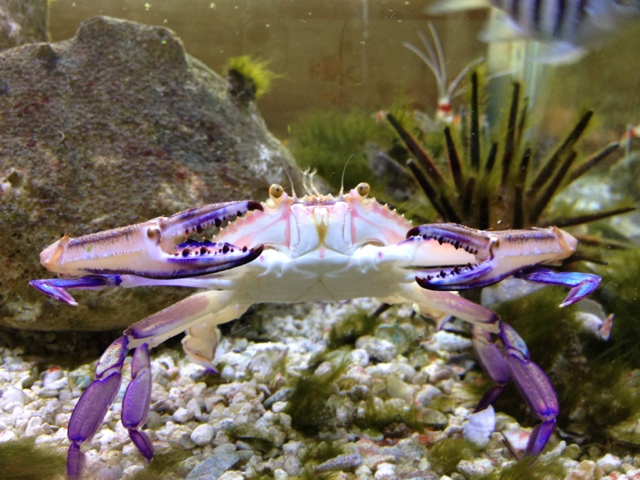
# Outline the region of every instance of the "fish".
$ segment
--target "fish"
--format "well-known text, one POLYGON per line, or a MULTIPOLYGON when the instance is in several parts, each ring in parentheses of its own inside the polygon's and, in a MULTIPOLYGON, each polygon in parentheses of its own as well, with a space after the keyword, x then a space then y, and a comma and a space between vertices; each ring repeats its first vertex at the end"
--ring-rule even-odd
POLYGON ((602 45, 614 38, 624 29, 640 21, 640 0, 437 0, 434 5, 427 8, 428 14, 440 14, 473 9, 492 7, 502 12, 486 26, 480 38, 488 43, 500 41, 531 40, 542 42, 544 48, 536 59, 544 63, 558 64, 573 63, 584 57, 589 51, 602 45))

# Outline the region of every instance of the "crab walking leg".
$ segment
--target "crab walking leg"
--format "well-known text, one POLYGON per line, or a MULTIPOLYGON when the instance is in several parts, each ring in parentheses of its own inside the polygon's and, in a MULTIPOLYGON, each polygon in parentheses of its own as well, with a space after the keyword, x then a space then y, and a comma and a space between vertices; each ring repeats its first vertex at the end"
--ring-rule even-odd
POLYGON ((141 453, 147 460, 151 460, 154 453, 154 449, 151 441, 147 434, 139 430, 146 422, 149 410, 152 382, 149 347, 146 343, 135 349, 131 365, 131 375, 132 379, 127 388, 123 399, 122 410, 122 423, 124 427, 128 429, 129 435, 131 439, 141 453))
POLYGON ((544 448, 548 441, 555 426, 559 408, 557 396, 547 376, 539 366, 530 360, 528 349, 524 341, 510 325, 501 322, 498 336, 504 347, 504 354, 493 340, 490 333, 478 325, 472 325, 473 344, 480 363, 487 374, 496 384, 485 393, 475 410, 476 412, 483 410, 495 402, 510 380, 513 380, 530 409, 542 422, 533 428, 525 452, 527 456, 538 455, 544 448))
MULTIPOLYGON (((557 397, 552 385, 540 367, 531 361, 526 344, 513 328, 501 321, 495 312, 450 292, 422 290, 416 283, 403 287, 403 296, 409 301, 416 303, 421 312, 428 314, 438 311, 464 320, 472 324, 473 344, 478 356, 479 362, 496 385, 486 392, 475 411, 483 410, 495 401, 509 381, 513 380, 518 389, 532 411, 542 422, 533 429, 525 452, 526 456, 539 454, 546 445, 555 426, 559 409, 557 397), (504 348, 504 353, 495 342, 492 335, 496 336, 501 342, 504 348)), ((439 324, 437 328, 442 328, 444 322, 439 324)))
POLYGON ((213 371, 212 361, 217 343, 216 325, 236 318, 246 311, 247 307, 233 304, 234 295, 230 292, 208 291, 193 295, 130 326, 123 335, 110 345, 99 360, 96 369, 96 378, 82 394, 73 412, 69 423, 68 436, 71 442, 68 453, 67 468, 68 477, 72 479, 79 478, 84 465, 84 455, 81 451, 81 444, 94 436, 101 424, 120 387, 124 362, 129 351, 135 348, 132 364, 132 380, 125 393, 122 410, 122 423, 128 429, 132 440, 143 456, 149 460, 153 457, 153 446, 148 436, 139 430, 147 420, 152 385, 149 355, 150 349, 185 330, 189 332, 183 344, 189 357, 213 371))

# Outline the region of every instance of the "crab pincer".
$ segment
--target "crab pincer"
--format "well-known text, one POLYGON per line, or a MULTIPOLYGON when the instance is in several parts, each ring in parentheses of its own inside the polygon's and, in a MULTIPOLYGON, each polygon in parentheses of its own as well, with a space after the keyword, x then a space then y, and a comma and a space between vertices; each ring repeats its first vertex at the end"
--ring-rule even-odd
POLYGON ((589 295, 598 287, 601 279, 596 275, 577 272, 558 272, 537 265, 541 263, 551 265, 558 264, 576 251, 577 240, 566 232, 555 227, 522 230, 482 231, 455 224, 427 224, 412 228, 407 234, 407 238, 418 237, 424 240, 437 240, 440 244, 447 243, 473 254, 478 262, 433 269, 422 269, 416 280, 425 289, 450 291, 479 288, 491 285, 511 276, 539 283, 558 285, 572 288, 561 306, 566 306, 574 303, 589 295))
POLYGON ((187 210, 168 217, 159 217, 142 223, 73 238, 66 235, 45 249, 40 256, 41 263, 49 270, 64 276, 64 278, 31 280, 31 285, 50 297, 71 305, 78 305, 66 289, 100 289, 113 286, 131 287, 143 284, 139 279, 163 279, 168 280, 212 274, 236 267, 252 261, 259 256, 262 250, 261 245, 253 248, 235 246, 227 242, 200 241, 187 238, 190 233, 201 233, 210 225, 219 226, 229 218, 263 208, 260 203, 251 201, 240 201, 212 204, 187 210))

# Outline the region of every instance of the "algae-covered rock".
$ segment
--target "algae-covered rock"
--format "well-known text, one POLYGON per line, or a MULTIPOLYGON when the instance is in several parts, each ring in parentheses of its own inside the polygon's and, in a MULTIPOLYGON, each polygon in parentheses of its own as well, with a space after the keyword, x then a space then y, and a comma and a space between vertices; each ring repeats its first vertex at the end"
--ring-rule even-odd
POLYGON ((81 305, 75 309, 47 298, 27 284, 30 279, 51 277, 39 264, 39 252, 66 232, 72 237, 141 221, 206 203, 236 199, 266 199, 269 183, 282 180, 285 166, 293 161, 284 147, 270 135, 253 104, 241 104, 228 95, 224 80, 185 53, 179 39, 167 29, 97 16, 82 23, 75 37, 68 41, 27 45, 0 52, 0 263, 0 325, 32 329, 118 329, 170 304, 193 291, 164 288, 114 289, 97 292, 72 292, 81 305))

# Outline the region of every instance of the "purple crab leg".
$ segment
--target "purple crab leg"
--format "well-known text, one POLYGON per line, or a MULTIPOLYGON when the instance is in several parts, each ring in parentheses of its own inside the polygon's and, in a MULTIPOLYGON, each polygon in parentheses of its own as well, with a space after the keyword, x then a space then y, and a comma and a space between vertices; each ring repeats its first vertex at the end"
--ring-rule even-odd
MULTIPOLYGON (((449 292, 422 290, 415 284, 402 289, 402 299, 417 303, 421 312, 427 314, 434 311, 446 314, 445 319, 452 315, 472 324, 473 344, 480 364, 496 385, 491 388, 484 394, 475 411, 480 411, 493 404, 510 381, 514 382, 530 409, 542 421, 532 431, 524 454, 530 456, 539 454, 546 445, 554 429, 559 408, 556 394, 548 378, 539 366, 531 361, 527 346, 513 328, 501 321, 496 313, 480 305, 449 292)), ((442 328, 444 322, 441 317, 438 322, 438 328, 442 328)))
POLYGON ((127 387, 123 400, 122 409, 122 424, 128 429, 130 437, 140 452, 147 460, 151 460, 154 454, 154 450, 152 442, 146 433, 139 430, 146 422, 149 409, 152 385, 149 349, 147 344, 143 344, 135 349, 132 362, 131 369, 132 380, 127 387))
POLYGON ((188 240, 188 235, 194 232, 202 233, 209 225, 219 225, 233 215, 240 215, 251 210, 263 210, 262 204, 250 201, 242 201, 207 205, 177 213, 169 217, 158 217, 145 222, 86 235, 73 239, 66 235, 43 250, 40 255, 41 264, 50 271, 67 278, 77 278, 87 275, 103 275, 126 274, 149 278, 176 278, 203 275, 231 268, 256 258, 259 254, 259 247, 251 249, 254 245, 235 246, 230 243, 188 240))
POLYGON ((134 350, 131 365, 131 381, 127 387, 122 403, 121 422, 128 431, 131 439, 146 460, 151 460, 154 454, 154 447, 148 435, 141 430, 147 420, 152 389, 152 374, 150 366, 150 350, 166 340, 185 331, 187 335, 183 342, 183 347, 190 358, 214 371, 213 360, 218 340, 217 325, 234 319, 243 314, 249 306, 238 304, 236 297, 228 292, 207 290, 194 295, 151 315, 127 328, 122 336, 110 345, 98 362, 95 378, 79 399, 69 422, 68 435, 71 442, 68 453, 67 470, 69 478, 76 479, 80 477, 85 460, 81 448, 82 444, 92 438, 100 426, 120 387, 123 366, 128 352, 134 350))
POLYGON ((68 478, 73 479, 79 478, 84 464, 84 455, 79 448, 81 444, 94 436, 102 422, 119 389, 121 381, 121 370, 128 350, 127 346, 128 340, 124 337, 120 337, 109 346, 98 362, 96 369, 96 378, 83 393, 76 405, 70 419, 68 427, 68 437, 71 442, 68 452, 67 467, 68 478))
POLYGON ((487 374, 497 384, 486 392, 480 401, 475 411, 483 410, 495 402, 510 380, 514 382, 530 409, 541 421, 532 431, 525 452, 526 456, 538 455, 545 447, 554 429, 559 408, 557 396, 547 376, 538 365, 531 361, 527 346, 523 340, 511 326, 501 322, 498 335, 504 347, 504 353, 492 340, 490 332, 478 325, 472 327, 474 347, 478 356, 480 363, 487 374))
POLYGON ((248 200, 211 204, 194 208, 177 213, 165 219, 161 224, 162 233, 165 238, 174 238, 182 234, 187 235, 194 232, 201 233, 207 226, 212 225, 218 227, 229 218, 235 216, 240 216, 248 211, 257 210, 263 210, 262 205, 258 202, 248 200))
POLYGON ((63 278, 49 279, 31 280, 29 284, 46 295, 55 299, 73 306, 78 304, 66 290, 67 288, 80 289, 91 289, 96 290, 111 286, 118 286, 121 282, 120 275, 89 275, 74 279, 63 278))
POLYGON ((577 272, 558 272, 542 267, 533 267, 517 273, 513 276, 533 282, 571 287, 569 294, 560 305, 562 307, 570 305, 579 301, 589 295, 598 288, 602 278, 596 275, 577 272))

